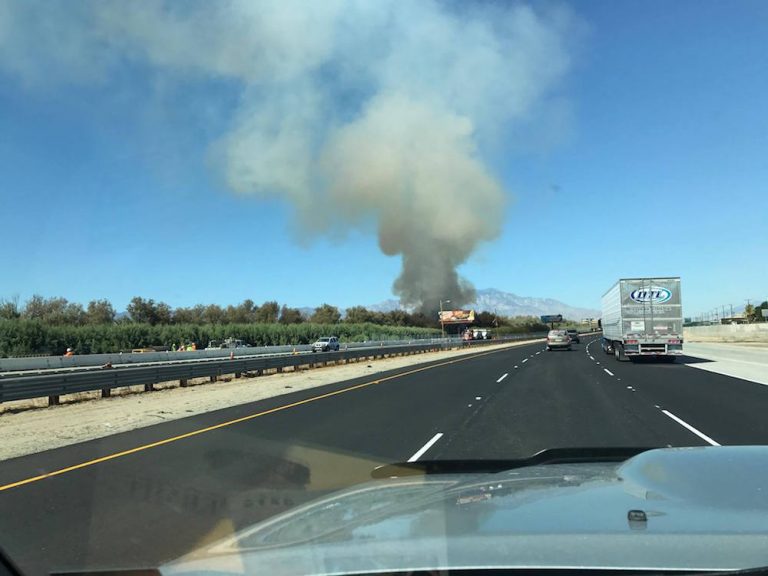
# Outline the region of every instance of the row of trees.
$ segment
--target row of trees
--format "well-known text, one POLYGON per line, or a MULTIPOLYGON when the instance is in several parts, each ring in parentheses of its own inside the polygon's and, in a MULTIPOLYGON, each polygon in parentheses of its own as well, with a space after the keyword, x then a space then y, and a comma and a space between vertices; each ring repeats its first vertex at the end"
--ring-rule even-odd
MULTIPOLYGON (((270 301, 259 306, 249 299, 236 306, 200 305, 194 307, 173 309, 166 303, 138 297, 132 299, 126 310, 127 314, 119 318, 110 302, 106 300, 93 300, 85 307, 62 298, 46 298, 34 296, 21 307, 17 301, 0 301, 0 356, 21 356, 37 354, 62 354, 68 346, 74 348, 77 354, 117 352, 146 347, 169 347, 175 344, 195 342, 199 346, 206 346, 209 341, 234 337, 256 346, 308 344, 319 337, 334 334, 347 341, 424 338, 441 334, 437 314, 399 310, 387 312, 370 311, 360 305, 347 309, 344 318, 338 308, 325 303, 306 317, 300 310, 270 301)), ((505 318, 488 312, 479 312, 473 326, 491 328, 498 335, 547 330, 535 317, 505 318)), ((454 334, 459 327, 448 326, 447 331, 454 334)))
POLYGON ((70 302, 64 298, 45 298, 35 294, 21 307, 17 299, 5 300, 0 300, 0 319, 7 320, 25 319, 30 320, 39 320, 52 325, 110 324, 114 322, 116 317, 115 309, 108 300, 92 300, 85 309, 81 304, 70 302))
POLYGON ((195 342, 200 347, 204 347, 211 341, 234 337, 256 346, 292 345, 309 344, 322 336, 337 335, 344 341, 371 341, 395 339, 418 339, 439 336, 439 330, 422 328, 343 323, 332 325, 307 323, 284 325, 279 323, 265 324, 155 324, 129 322, 97 325, 52 325, 36 320, 16 319, 12 320, 0 320, 0 357, 14 357, 38 354, 53 355, 63 354, 68 347, 72 347, 76 354, 111 353, 141 348, 156 347, 170 348, 174 344, 195 342))
MULTIPOLYGON (((337 307, 325 303, 306 316, 298 309, 279 304, 275 301, 269 301, 259 305, 248 299, 237 305, 221 306, 215 304, 173 308, 166 303, 134 296, 126 308, 126 315, 117 320, 116 310, 108 300, 93 300, 84 307, 78 303, 69 302, 64 298, 45 298, 36 294, 22 306, 15 300, 0 301, 0 319, 13 320, 36 320, 53 326, 76 326, 99 325, 130 322, 154 326, 176 325, 261 324, 299 324, 307 322, 317 324, 336 324, 342 321, 342 314, 337 307)), ((439 328, 440 324, 436 314, 398 310, 383 312, 374 311, 361 306, 355 306, 346 310, 343 322, 351 324, 375 324, 383 326, 409 326, 427 328, 439 328)), ((497 328, 515 325, 515 320, 499 316, 485 310, 476 315, 475 326, 497 328)))

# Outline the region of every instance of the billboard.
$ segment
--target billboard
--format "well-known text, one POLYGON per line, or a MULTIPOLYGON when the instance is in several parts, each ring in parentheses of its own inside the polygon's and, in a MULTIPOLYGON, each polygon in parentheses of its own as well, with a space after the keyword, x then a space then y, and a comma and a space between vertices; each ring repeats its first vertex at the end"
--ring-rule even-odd
POLYGON ((442 324, 467 324, 474 323, 475 319, 475 314, 474 310, 449 310, 445 311, 439 312, 439 319, 442 324))

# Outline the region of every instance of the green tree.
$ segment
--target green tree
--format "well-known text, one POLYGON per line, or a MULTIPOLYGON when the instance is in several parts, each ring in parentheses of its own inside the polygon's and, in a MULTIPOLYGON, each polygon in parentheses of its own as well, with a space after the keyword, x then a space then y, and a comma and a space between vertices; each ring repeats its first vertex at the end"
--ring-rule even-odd
POLYGON ((226 310, 226 322, 234 324, 245 324, 255 322, 258 308, 251 299, 246 299, 240 304, 236 306, 229 305, 226 310))
POLYGON ((204 307, 202 306, 196 306, 193 308, 176 308, 173 312, 172 320, 174 324, 201 324, 203 315, 204 307))
POLYGON ((255 313, 255 321, 258 323, 274 323, 278 322, 280 311, 280 307, 276 301, 269 301, 262 304, 255 313))
POLYGON ((408 324, 409 326, 420 327, 426 327, 437 328, 439 327, 439 323, 436 318, 433 317, 433 315, 428 315, 422 311, 418 311, 410 314, 410 318, 408 324))
POLYGON ((137 323, 155 324, 154 305, 154 300, 145 300, 145 299, 139 296, 132 298, 126 307, 126 311, 132 322, 137 323))
POLYGON ((22 317, 29 319, 41 321, 48 324, 57 325, 81 325, 85 322, 86 316, 81 304, 75 303, 70 303, 64 298, 53 298, 47 299, 39 295, 33 295, 25 305, 22 317))
POLYGON ((490 312, 486 311, 482 311, 477 313, 475 317, 475 321, 478 326, 485 327, 496 327, 498 324, 495 313, 490 312))
POLYGON ((157 320, 157 324, 164 325, 169 325, 172 321, 173 311, 169 304, 162 302, 156 304, 155 312, 157 320))
POLYGON ((21 311, 18 302, 18 297, 15 297, 9 300, 0 299, 0 319, 11 320, 17 319, 21 317, 21 311))
POLYGON ((747 304, 744 309, 744 315, 748 322, 750 322, 754 320, 755 312, 755 307, 751 304, 747 304))
POLYGON ((48 313, 48 305, 46 299, 40 295, 35 294, 26 302, 22 314, 25 319, 36 320, 43 320, 48 313))
POLYGON ((285 305, 283 305, 280 311, 279 323, 284 324, 301 324, 304 320, 301 311, 295 308, 289 308, 285 305))
POLYGON ((86 322, 89 324, 109 324, 113 323, 116 315, 116 313, 111 303, 105 299, 93 300, 88 303, 86 314, 86 322))
POLYGON ((751 317, 751 321, 755 322, 759 322, 768 321, 768 318, 764 319, 762 315, 762 309, 768 309, 768 301, 763 301, 760 305, 754 306, 752 312, 751 317))
POLYGON ((375 316, 374 313, 362 306, 354 306, 346 309, 345 322, 348 323, 357 324, 371 322, 375 316))
POLYGON ((202 319, 204 323, 209 324, 220 324, 224 323, 226 319, 226 315, 224 310, 218 305, 214 304, 210 304, 204 308, 202 315, 202 319))
POLYGON ((337 324, 341 318, 341 315, 337 307, 325 303, 315 309, 310 318, 310 322, 318 324, 337 324))
POLYGON ((146 299, 139 297, 134 297, 127 306, 126 309, 132 321, 136 323, 146 323, 151 325, 164 324, 170 324, 172 317, 172 311, 169 305, 163 302, 156 303, 153 299, 146 299))
POLYGON ((398 309, 386 313, 384 316, 384 324, 391 326, 405 326, 409 325, 410 321, 410 317, 409 313, 404 310, 398 309))

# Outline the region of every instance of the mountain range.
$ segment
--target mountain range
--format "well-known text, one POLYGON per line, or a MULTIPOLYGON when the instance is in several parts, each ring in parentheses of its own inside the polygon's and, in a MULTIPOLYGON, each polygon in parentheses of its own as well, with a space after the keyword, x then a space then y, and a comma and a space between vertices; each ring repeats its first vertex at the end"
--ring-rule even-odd
MULTIPOLYGON (((478 290, 475 302, 463 306, 464 309, 473 309, 477 311, 490 311, 505 316, 535 316, 561 314, 568 319, 580 320, 586 318, 599 318, 600 314, 599 310, 573 306, 554 299, 522 296, 492 288, 478 290)), ((371 310, 385 312, 402 308, 399 301, 394 299, 389 299, 382 302, 365 307, 371 310)), ((450 304, 445 306, 450 309, 450 304)))
MULTIPOLYGON (((561 314, 566 318, 574 320, 600 317, 600 312, 594 309, 575 307, 554 299, 546 298, 526 297, 492 288, 477 290, 477 297, 475 302, 464 305, 462 309, 473 309, 478 312, 483 311, 493 312, 505 316, 536 316, 561 314)), ((364 306, 369 310, 379 312, 387 312, 399 309, 405 309, 397 299, 388 299, 381 302, 364 306)), ((315 307, 299 307, 299 311, 306 319, 315 312, 315 307)), ((127 312, 123 311, 116 314, 118 320, 128 316, 127 312)), ((445 304, 444 309, 451 309, 451 304, 445 304)), ((340 312, 344 315, 346 310, 341 307, 340 312)), ((734 308, 735 312, 740 309, 734 308)))

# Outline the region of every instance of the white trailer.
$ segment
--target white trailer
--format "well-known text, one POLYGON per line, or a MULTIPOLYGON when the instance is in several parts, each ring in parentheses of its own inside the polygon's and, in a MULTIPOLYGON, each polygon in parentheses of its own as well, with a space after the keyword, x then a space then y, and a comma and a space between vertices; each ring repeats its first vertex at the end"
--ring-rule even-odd
POLYGON ((679 276, 666 278, 642 278, 620 279, 603 295, 601 324, 603 335, 601 341, 602 349, 608 354, 613 354, 618 361, 643 357, 656 357, 674 361, 677 356, 683 354, 683 319, 679 276))

